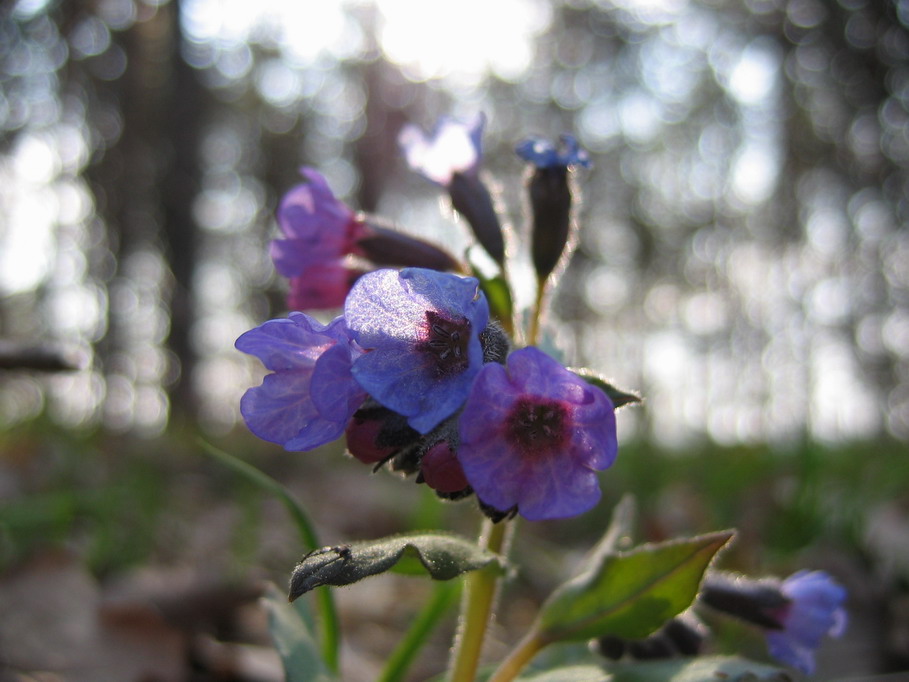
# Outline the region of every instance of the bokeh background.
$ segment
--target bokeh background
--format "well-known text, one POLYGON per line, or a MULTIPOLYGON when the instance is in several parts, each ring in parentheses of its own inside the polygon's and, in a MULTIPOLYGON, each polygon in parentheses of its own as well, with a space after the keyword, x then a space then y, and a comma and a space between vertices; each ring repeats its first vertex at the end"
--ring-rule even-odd
MULTIPOLYGON (((499 636, 512 642, 533 602, 596 536, 622 492, 638 497, 643 540, 737 525, 743 532, 727 563, 740 570, 785 572, 808 563, 831 570, 852 589, 856 624, 841 651, 825 653, 837 675, 886 674, 909 666, 909 464, 909 1, 896 0, 462 0, 456 3, 410 0, 21 0, 0 3, 0 569, 0 606, 24 614, 28 643, 3 646, 10 626, 0 626, 0 669, 75 671, 88 663, 48 649, 48 622, 91 609, 65 589, 48 613, 47 589, 73 579, 104 608, 151 608, 174 660, 150 652, 162 679, 268 679, 275 670, 255 607, 256 580, 282 580, 301 552, 280 505, 202 454, 201 437, 268 471, 301 497, 331 543, 412 528, 450 526, 472 534, 478 518, 470 505, 441 505, 418 486, 366 471, 334 447, 299 456, 253 440, 238 419, 238 399, 262 371, 232 347, 240 333, 284 312, 284 287, 267 256, 276 203, 304 164, 317 167, 344 201, 461 253, 471 241, 434 186, 408 172, 394 140, 405 121, 430 129, 439 115, 488 115, 484 165, 511 230, 518 282, 530 276, 524 255, 524 167, 512 149, 525 135, 573 132, 593 157, 593 169, 581 173, 578 247, 555 293, 544 344, 569 364, 590 366, 645 396, 645 406, 621 412, 622 457, 604 479, 603 508, 579 521, 530 526, 515 551, 531 564, 499 636), (44 574, 56 576, 33 593, 21 585, 44 574)), ((349 679, 369 679, 407 617, 413 585, 382 577, 378 587, 349 590, 349 679)), ((741 632, 733 642, 762 651, 741 632)), ((102 637, 98 652, 117 649, 102 637)))

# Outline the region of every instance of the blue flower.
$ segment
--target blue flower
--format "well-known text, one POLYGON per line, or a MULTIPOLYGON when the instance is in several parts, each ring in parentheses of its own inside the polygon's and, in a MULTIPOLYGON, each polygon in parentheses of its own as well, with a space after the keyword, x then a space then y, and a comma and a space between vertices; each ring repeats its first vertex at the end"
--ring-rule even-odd
POLYGON ((460 408, 484 360, 479 335, 487 326, 489 314, 487 301, 479 290, 477 280, 420 268, 408 268, 399 272, 391 269, 378 270, 362 276, 353 287, 345 304, 345 319, 355 339, 367 352, 353 362, 352 373, 361 386, 382 405, 406 417, 411 428, 425 434, 460 408))
POLYGON ((249 389, 241 399, 241 414, 252 432, 264 440, 277 443, 290 451, 310 450, 339 438, 353 414, 366 398, 366 394, 351 375, 351 364, 363 352, 351 339, 343 318, 337 318, 326 326, 302 313, 291 313, 289 318, 272 320, 241 335, 234 344, 238 350, 258 357, 272 373, 266 376, 260 386, 249 389))
POLYGON ((773 657, 796 668, 806 674, 812 674, 815 668, 815 652, 825 636, 838 637, 842 635, 847 623, 847 614, 843 606, 847 593, 843 587, 834 582, 830 576, 822 571, 808 571, 802 570, 783 581, 779 591, 790 601, 774 614, 783 629, 766 631, 766 635, 769 651, 773 657))
POLYGON ((560 138, 560 144, 557 148, 552 142, 544 138, 538 137, 529 138, 523 141, 516 147, 515 152, 523 159, 532 163, 538 168, 581 166, 586 168, 590 166, 589 154, 580 146, 575 137, 569 134, 562 134, 560 138))
POLYGON ((427 136, 420 128, 412 124, 406 124, 399 133, 398 142, 410 167, 431 181, 444 187, 450 186, 454 174, 475 175, 482 157, 481 140, 486 120, 483 114, 479 113, 472 120, 464 121, 447 117, 441 118, 431 136, 427 136))
POLYGON ((524 517, 531 520, 565 518, 581 514, 594 506, 601 496, 596 472, 612 465, 617 453, 616 427, 613 404, 605 394, 566 369, 555 360, 536 348, 530 347, 513 352, 508 358, 506 367, 493 363, 486 364, 477 377, 459 421, 460 443, 458 457, 469 483, 482 502, 502 512, 515 508, 524 517))

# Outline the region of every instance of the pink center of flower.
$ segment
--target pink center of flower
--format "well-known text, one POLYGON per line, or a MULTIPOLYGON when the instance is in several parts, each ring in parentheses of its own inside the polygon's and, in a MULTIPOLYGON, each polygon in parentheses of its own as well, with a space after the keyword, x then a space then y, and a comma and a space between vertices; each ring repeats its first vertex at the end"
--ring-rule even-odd
POLYGON ((470 322, 467 318, 459 316, 452 320, 434 311, 426 311, 426 321, 424 331, 425 337, 418 349, 433 355, 436 363, 436 372, 438 376, 447 376, 458 373, 466 369, 469 363, 468 354, 468 344, 470 336, 470 322))
POLYGON ((509 440, 514 443, 523 451, 530 454, 550 454, 563 448, 569 439, 570 423, 569 409, 561 401, 540 399, 535 397, 526 396, 518 399, 507 418, 506 427, 509 440))

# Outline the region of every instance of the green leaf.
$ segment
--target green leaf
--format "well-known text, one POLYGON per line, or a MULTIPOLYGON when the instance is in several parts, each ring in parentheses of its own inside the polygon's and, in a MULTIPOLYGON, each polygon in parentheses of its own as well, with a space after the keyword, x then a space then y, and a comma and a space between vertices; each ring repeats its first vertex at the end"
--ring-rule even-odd
POLYGON ((491 317, 504 322, 512 320, 513 312, 513 304, 512 295, 508 283, 501 274, 487 279, 477 267, 472 265, 472 274, 479 280, 481 289, 487 298, 490 308, 491 317))
POLYGON ((611 400, 615 409, 630 404, 638 404, 642 402, 642 398, 637 394, 619 389, 606 379, 599 374, 592 370, 587 368, 569 368, 569 370, 592 385, 601 389, 611 400))
POLYGON ((337 682, 338 678, 331 674, 320 655, 318 645, 313 634, 311 618, 305 617, 298 607, 287 603, 280 592, 273 584, 268 584, 262 601, 268 616, 268 623, 270 635, 283 663, 286 682, 337 682))
POLYGON ((397 572, 414 575, 426 573, 435 580, 450 580, 466 572, 480 569, 492 564, 504 568, 498 555, 456 535, 416 533, 395 536, 378 540, 323 548, 307 555, 295 568, 290 581, 289 599, 292 601, 301 595, 321 585, 341 586, 351 584, 366 577, 382 573, 393 569, 397 572))
POLYGON ((671 618, 688 608, 695 598, 704 572, 716 553, 734 534, 730 531, 699 536, 694 538, 640 546, 626 553, 604 555, 598 564, 557 589, 543 605, 536 628, 541 638, 549 642, 584 640, 609 635, 630 639, 643 638, 655 631, 671 618))
POLYGON ((606 669, 612 674, 607 678, 601 676, 601 680, 607 679, 611 682, 702 682, 709 681, 738 682, 792 682, 801 678, 786 670, 774 666, 758 663, 737 657, 700 657, 692 659, 678 659, 669 661, 610 664, 606 669))

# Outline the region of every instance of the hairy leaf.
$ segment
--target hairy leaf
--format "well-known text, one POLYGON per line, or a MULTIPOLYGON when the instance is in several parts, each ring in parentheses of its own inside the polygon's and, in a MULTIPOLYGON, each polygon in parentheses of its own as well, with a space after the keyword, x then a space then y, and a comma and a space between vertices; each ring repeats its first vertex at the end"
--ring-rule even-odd
POLYGON ((502 566, 499 556, 457 535, 420 533, 400 535, 367 542, 360 542, 323 548, 307 554, 295 568, 290 581, 289 597, 291 601, 320 585, 341 586, 351 584, 369 576, 376 575, 393 569, 397 572, 414 575, 426 573, 435 580, 449 580, 469 571, 477 570, 491 564, 502 566))
POLYGON ((642 402, 642 398, 637 394, 619 389, 603 377, 591 369, 585 368, 569 368, 569 370, 587 382, 601 389, 611 400, 615 409, 630 404, 637 404, 642 402))
POLYGON ((643 638, 655 631, 671 618, 689 607, 695 598, 704 572, 716 553, 733 536, 733 532, 720 532, 688 539, 644 545, 625 553, 605 553, 598 564, 556 590, 542 607, 537 629, 543 639, 549 641, 575 641, 610 635, 631 639, 643 638))

